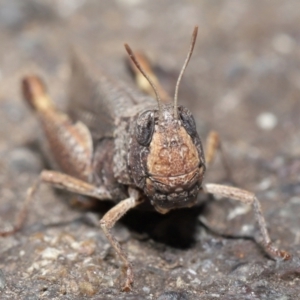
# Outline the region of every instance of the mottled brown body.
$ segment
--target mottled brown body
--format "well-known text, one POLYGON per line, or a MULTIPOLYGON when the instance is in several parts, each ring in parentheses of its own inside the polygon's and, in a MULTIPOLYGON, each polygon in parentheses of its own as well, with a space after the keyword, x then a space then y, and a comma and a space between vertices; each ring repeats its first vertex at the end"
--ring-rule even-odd
POLYGON ((151 77, 157 80, 146 61, 138 62, 128 45, 124 45, 136 67, 134 71, 139 79, 141 75, 137 72, 137 68, 148 81, 141 84, 148 93, 152 88, 157 99, 143 95, 107 77, 86 58, 80 54, 73 55, 70 103, 68 114, 60 112, 55 108, 45 90, 44 83, 36 76, 28 76, 23 81, 23 91, 24 97, 37 114, 45 135, 48 149, 54 163, 62 172, 43 171, 35 184, 30 188, 22 210, 12 231, 0 233, 0 235, 8 235, 20 229, 35 193, 41 182, 49 183, 56 187, 101 200, 111 200, 117 204, 100 219, 100 225, 109 241, 125 265, 126 279, 122 290, 130 290, 133 283, 133 269, 125 253, 111 233, 111 228, 126 212, 144 202, 148 202, 160 213, 166 213, 171 210, 183 207, 190 207, 196 204, 199 191, 236 199, 253 206, 263 241, 262 244, 265 250, 271 257, 285 259, 290 257, 287 252, 278 250, 271 243, 258 199, 252 193, 236 188, 213 184, 205 184, 203 180, 206 167, 212 160, 216 149, 220 149, 220 142, 217 133, 213 132, 209 135, 206 162, 201 141, 197 132, 194 118, 188 109, 177 105, 178 86, 184 70, 191 56, 197 35, 197 28, 195 28, 189 53, 179 77, 175 91, 174 104, 161 102, 170 99, 160 85, 158 89, 143 69, 148 69, 151 77), (164 93, 163 97, 159 98, 159 93, 164 93))

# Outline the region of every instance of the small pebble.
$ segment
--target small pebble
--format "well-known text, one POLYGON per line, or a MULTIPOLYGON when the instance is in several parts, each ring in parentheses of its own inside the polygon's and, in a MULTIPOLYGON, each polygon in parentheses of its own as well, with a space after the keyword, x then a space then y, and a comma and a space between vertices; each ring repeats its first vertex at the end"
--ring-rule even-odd
POLYGON ((253 234, 254 227, 253 225, 245 224, 247 225, 243 225, 241 228, 241 233, 245 235, 249 235, 253 234))
POLYGON ((294 39, 290 36, 286 34, 279 34, 274 37, 272 42, 273 46, 274 49, 278 52, 282 54, 287 54, 291 53, 294 48, 295 44, 295 43, 294 39))
POLYGON ((242 206, 238 206, 233 209, 228 213, 227 220, 232 220, 237 217, 241 215, 243 215, 249 212, 251 208, 250 207, 249 205, 244 205, 242 206))
POLYGON ((180 288, 184 288, 186 284, 185 283, 181 277, 178 277, 176 281, 176 287, 182 289, 180 288))
POLYGON ((259 127, 264 130, 271 130, 275 128, 278 122, 277 118, 274 114, 267 112, 263 113, 262 113, 257 117, 256 122, 259 127))
POLYGON ((145 286, 145 287, 142 288, 143 291, 147 294, 151 293, 150 292, 150 288, 145 286))
POLYGON ((43 259, 56 260, 57 258, 61 253, 62 252, 54 248, 49 247, 45 249, 42 253, 42 255, 41 253, 43 259))
POLYGON ((269 189, 272 185, 272 180, 270 178, 266 178, 260 182, 257 187, 258 189, 262 191, 265 190, 269 189))
POLYGON ((193 275, 197 275, 197 274, 194 270, 190 269, 188 269, 188 272, 193 275))

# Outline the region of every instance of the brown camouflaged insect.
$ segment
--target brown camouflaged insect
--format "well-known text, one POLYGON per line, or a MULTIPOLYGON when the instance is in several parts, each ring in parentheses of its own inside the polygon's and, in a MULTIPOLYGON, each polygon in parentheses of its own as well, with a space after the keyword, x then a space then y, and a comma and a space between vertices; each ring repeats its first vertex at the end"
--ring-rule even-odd
POLYGON ((195 27, 192 37, 191 46, 176 85, 173 103, 158 82, 146 60, 141 57, 137 59, 128 45, 125 47, 135 67, 135 74, 140 86, 150 94, 155 95, 156 100, 152 97, 142 95, 107 77, 82 55, 72 60, 71 101, 68 115, 57 110, 54 106, 40 78, 34 75, 25 77, 22 84, 24 97, 35 112, 43 128, 51 155, 55 163, 62 172, 43 170, 37 181, 29 190, 23 207, 12 230, 0 233, 3 236, 14 233, 22 227, 34 196, 40 183, 47 183, 61 189, 102 200, 111 200, 117 204, 100 219, 100 225, 111 244, 125 265, 126 274, 123 291, 131 290, 133 282, 133 270, 127 256, 111 233, 111 228, 126 212, 142 203, 150 203, 157 212, 164 214, 173 209, 196 206, 198 193, 203 192, 230 198, 253 205, 255 215, 262 237, 262 246, 269 256, 276 259, 289 259, 290 255, 285 251, 278 250, 272 244, 267 230, 260 203, 253 193, 237 188, 215 184, 202 183, 207 165, 213 160, 215 152, 221 146, 218 136, 214 131, 209 135, 205 161, 204 153, 192 114, 188 109, 177 104, 179 83, 192 54, 196 39, 198 27, 195 27))

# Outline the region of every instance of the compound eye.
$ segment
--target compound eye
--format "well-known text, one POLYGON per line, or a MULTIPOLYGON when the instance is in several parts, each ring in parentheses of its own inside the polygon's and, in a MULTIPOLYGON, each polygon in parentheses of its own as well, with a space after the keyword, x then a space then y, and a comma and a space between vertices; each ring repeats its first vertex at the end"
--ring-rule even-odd
POLYGON ((136 122, 136 126, 135 131, 136 138, 139 144, 143 146, 147 146, 150 144, 152 137, 154 129, 155 124, 154 115, 153 111, 146 111, 139 115, 139 116, 136 122))
POLYGON ((178 109, 179 111, 179 115, 182 122, 182 124, 185 129, 190 136, 193 137, 197 135, 196 126, 195 120, 194 119, 191 113, 188 109, 183 107, 179 107, 178 109))

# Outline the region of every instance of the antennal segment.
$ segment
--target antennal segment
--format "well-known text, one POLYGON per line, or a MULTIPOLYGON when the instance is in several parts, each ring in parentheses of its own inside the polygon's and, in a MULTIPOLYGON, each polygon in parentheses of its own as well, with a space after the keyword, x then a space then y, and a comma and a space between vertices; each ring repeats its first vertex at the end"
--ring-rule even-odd
POLYGON ((196 40, 198 31, 198 27, 197 25, 194 29, 191 40, 190 48, 187 56, 185 61, 178 78, 176 85, 174 99, 174 118, 177 119, 178 117, 178 113, 177 109, 178 103, 178 90, 180 82, 182 78, 184 72, 188 64, 190 59, 193 52, 194 47, 196 40))
POLYGON ((159 95, 158 91, 155 85, 150 78, 143 69, 137 60, 132 50, 129 46, 128 44, 124 44, 124 46, 127 52, 131 59, 134 64, 142 74, 148 81, 155 93, 158 104, 159 115, 159 119, 162 120, 162 114, 161 99, 159 95))

